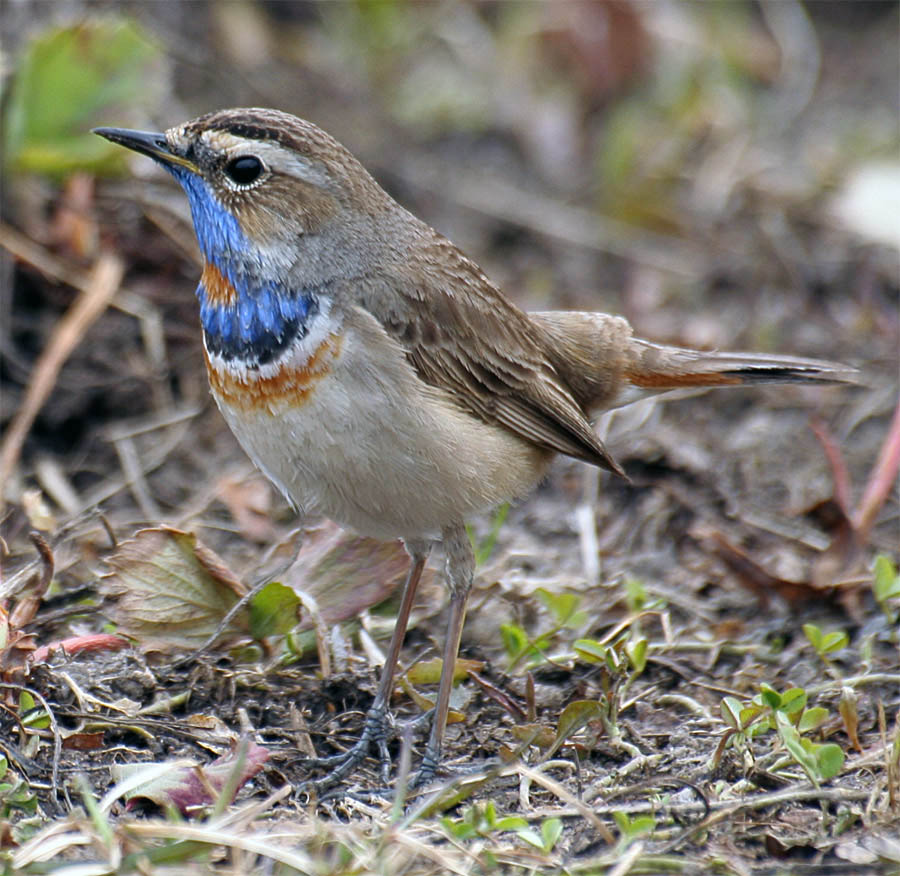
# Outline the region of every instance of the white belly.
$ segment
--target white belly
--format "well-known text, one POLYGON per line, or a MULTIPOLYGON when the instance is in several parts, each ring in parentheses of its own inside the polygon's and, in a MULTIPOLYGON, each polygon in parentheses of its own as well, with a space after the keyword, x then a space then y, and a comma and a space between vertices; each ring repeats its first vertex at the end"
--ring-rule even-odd
POLYGON ((358 314, 344 325, 342 336, 332 336, 327 365, 320 368, 308 389, 293 389, 251 406, 224 386, 211 365, 211 386, 222 413, 247 454, 305 515, 324 515, 363 534, 380 538, 436 536, 444 526, 462 521, 466 516, 528 491, 543 474, 550 456, 502 428, 489 426, 468 415, 442 393, 421 384, 400 349, 367 314, 358 314))

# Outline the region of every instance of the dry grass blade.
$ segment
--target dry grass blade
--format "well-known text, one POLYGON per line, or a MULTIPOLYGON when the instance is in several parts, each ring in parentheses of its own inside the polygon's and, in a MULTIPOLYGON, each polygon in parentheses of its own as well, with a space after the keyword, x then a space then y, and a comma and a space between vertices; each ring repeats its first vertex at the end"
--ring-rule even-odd
POLYGON ((622 857, 613 868, 609 870, 607 876, 626 876, 631 870, 635 863, 642 854, 644 850, 644 844, 641 842, 637 842, 628 848, 622 857))
POLYGON ((25 439, 33 422, 52 390, 63 364, 83 338, 88 329, 107 307, 120 286, 124 270, 123 262, 114 254, 102 253, 95 264, 79 296, 55 328, 47 346, 37 361, 21 407, 13 419, 0 450, 0 483, 5 483, 17 463, 25 439))
POLYGON ((301 852, 281 848, 273 843, 268 838, 254 835, 247 835, 225 829, 158 822, 132 823, 124 827, 125 831, 136 837, 166 840, 181 840, 199 842, 222 847, 238 849, 270 859, 294 868, 304 874, 313 874, 320 872, 312 858, 301 852))
POLYGON ((610 845, 615 845, 615 838, 607 826, 595 813, 592 808, 580 800, 561 784, 539 771, 519 762, 516 766, 519 773, 534 782, 540 785, 571 806, 595 828, 600 836, 610 845))
POLYGON ((898 400, 888 434, 882 447, 865 489, 864 495, 853 517, 853 522, 862 539, 866 539, 877 516, 892 489, 896 485, 897 473, 900 468, 900 400, 898 400))

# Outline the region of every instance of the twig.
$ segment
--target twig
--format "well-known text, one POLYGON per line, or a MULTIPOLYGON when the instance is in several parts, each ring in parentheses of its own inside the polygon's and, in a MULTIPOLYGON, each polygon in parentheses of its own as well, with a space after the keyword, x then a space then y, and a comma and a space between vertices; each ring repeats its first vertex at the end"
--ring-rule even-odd
POLYGON ((834 438, 824 422, 817 418, 810 423, 811 429, 823 448, 831 470, 833 482, 834 497, 845 517, 850 518, 851 514, 851 494, 849 473, 843 456, 834 438))
MULTIPOLYGON (((56 325, 47 345, 36 363, 21 406, 10 424, 0 452, 0 483, 6 482, 18 462, 22 446, 34 420, 53 389, 62 366, 83 338, 88 329, 105 310, 118 289, 124 272, 124 265, 118 257, 110 253, 100 254, 78 298, 56 325)), ((4 498, 0 494, 0 508, 4 498)))
POLYGON ((147 520, 158 520, 161 516, 161 511, 152 496, 134 442, 129 438, 123 438, 114 442, 114 446, 127 483, 142 513, 147 520))
POLYGON ((887 438, 881 448, 878 459, 873 469, 861 500, 852 517, 853 527, 864 542, 879 511, 882 507, 889 493, 896 483, 897 474, 900 467, 900 399, 898 399, 887 438))
POLYGON ((767 119, 767 127, 780 131, 786 130, 810 103, 816 88, 821 68, 821 51, 815 28, 804 5, 794 0, 790 2, 768 0, 760 4, 760 11, 771 34, 777 43, 781 59, 778 81, 770 90, 774 96, 767 119))
POLYGON ((288 561, 282 564, 271 572, 264 573, 252 586, 228 611, 215 630, 199 648, 177 662, 177 664, 183 664, 199 658, 214 644, 222 633, 229 628, 230 623, 237 614, 241 610, 272 581, 282 578, 287 571, 296 561, 304 540, 300 539, 288 561))
MULTIPOLYGON (((190 423, 181 423, 171 429, 168 435, 161 438, 160 443, 154 444, 142 454, 142 469, 145 474, 150 472, 164 463, 171 451, 181 443, 190 427, 190 423)), ((84 497, 85 507, 91 507, 98 506, 108 499, 128 486, 128 482, 122 478, 111 478, 99 484, 84 497)))
POLYGON ((57 460, 51 457, 44 456, 36 460, 34 473, 37 481, 44 492, 66 513, 72 515, 76 514, 83 506, 81 499, 71 482, 68 478, 57 460))
POLYGON ((615 838, 607 826, 598 816, 595 809, 584 803, 562 785, 539 771, 519 762, 516 766, 517 771, 543 787, 571 806, 596 829, 600 836, 610 845, 615 845, 615 838))
MULTIPOLYGON (((332 674, 328 629, 315 598, 310 594, 298 588, 293 588, 295 593, 304 609, 309 615, 314 627, 317 650, 321 674, 324 679, 330 678, 332 674)), ((282 572, 278 577, 284 577, 282 572)))

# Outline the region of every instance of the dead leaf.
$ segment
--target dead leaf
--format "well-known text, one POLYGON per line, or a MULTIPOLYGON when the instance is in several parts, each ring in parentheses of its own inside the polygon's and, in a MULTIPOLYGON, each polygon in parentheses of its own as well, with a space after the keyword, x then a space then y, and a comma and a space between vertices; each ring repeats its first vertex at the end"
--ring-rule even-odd
MULTIPOLYGON (((400 541, 384 542, 351 533, 330 522, 308 532, 297 561, 285 577, 284 583, 313 597, 326 624, 332 624, 356 617, 365 610, 386 600, 405 579, 409 563, 409 557, 400 541)), ((420 584, 420 590, 434 582, 434 572, 426 566, 420 584)), ((308 628, 313 624, 305 620, 300 627, 308 628)))
MULTIPOLYGON (((516 721, 524 721, 529 717, 526 713, 510 695, 481 676, 477 670, 469 669, 469 675, 481 688, 484 693, 496 702, 510 714, 516 721)), ((532 678, 529 673, 531 684, 530 688, 532 696, 534 691, 532 678)))
MULTIPOLYGON (((172 769, 161 776, 146 783, 126 795, 127 808, 131 808, 140 800, 149 800, 161 808, 174 807, 185 815, 196 809, 214 803, 217 795, 228 785, 232 786, 231 803, 239 789, 251 778, 259 772, 269 756, 268 750, 245 738, 231 750, 205 767, 183 761, 172 762, 172 769)), ((116 782, 126 779, 135 772, 149 765, 145 763, 112 767, 111 772, 116 782)))
POLYGON ((72 174, 64 183, 63 192, 51 221, 50 234, 53 241, 81 261, 93 257, 96 252, 99 238, 97 223, 93 213, 94 197, 94 174, 78 172, 72 174))
POLYGON ((237 477, 232 474, 228 474, 219 479, 217 486, 218 496, 225 505, 237 524, 242 535, 248 540, 263 544, 273 542, 275 535, 275 529, 270 516, 272 501, 272 489, 266 480, 256 475, 249 477, 237 477))
MULTIPOLYGON (((189 650, 200 646, 212 635, 227 612, 245 592, 244 586, 217 555, 201 544, 195 534, 166 527, 139 530, 132 539, 122 542, 106 562, 112 571, 100 577, 100 590, 112 599, 106 612, 123 633, 136 639, 141 649, 166 651, 189 650)), ((245 612, 237 615, 232 632, 247 633, 247 616, 245 612)))
POLYGON ((94 732, 95 733, 81 732, 73 733, 63 739, 63 747, 67 749, 82 751, 97 750, 104 747, 104 731, 94 732))
MULTIPOLYGON (((432 684, 438 684, 443 666, 443 658, 436 657, 431 659, 419 661, 413 664, 404 675, 410 683, 415 685, 432 684)), ((453 680, 454 684, 464 680, 473 672, 480 672, 484 666, 484 661, 472 660, 457 658, 455 662, 453 680)))
POLYGON ((592 700, 582 700, 573 702, 566 706, 559 718, 555 738, 550 750, 544 754, 548 758, 576 733, 592 722, 601 720, 606 712, 600 702, 592 700))
POLYGON ((776 594, 793 606, 815 599, 821 599, 828 596, 828 591, 821 592, 811 583, 803 581, 791 581, 772 574, 744 551, 729 541, 722 533, 698 526, 692 533, 709 551, 720 559, 736 577, 738 582, 757 596, 763 609, 767 609, 772 593, 776 594))
POLYGON ((536 746, 543 751, 550 749, 554 744, 557 735, 551 727, 538 723, 517 725, 511 728, 512 735, 520 742, 536 746))
MULTIPOLYGON (((405 677, 401 677, 398 682, 399 686, 413 701, 422 712, 427 712, 435 707, 435 699, 430 698, 422 694, 418 691, 409 683, 405 677)), ((465 715, 451 706, 448 710, 447 724, 461 723, 465 721, 465 715)))

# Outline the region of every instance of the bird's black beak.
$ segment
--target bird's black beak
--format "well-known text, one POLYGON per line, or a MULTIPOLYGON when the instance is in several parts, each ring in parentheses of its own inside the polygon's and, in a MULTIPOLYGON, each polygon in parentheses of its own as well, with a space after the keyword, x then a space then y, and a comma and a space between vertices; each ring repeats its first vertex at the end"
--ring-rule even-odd
POLYGON ((172 151, 163 133, 148 132, 126 129, 106 127, 100 127, 92 130, 92 132, 110 141, 145 155, 164 165, 180 165, 196 173, 197 167, 192 162, 172 151))

